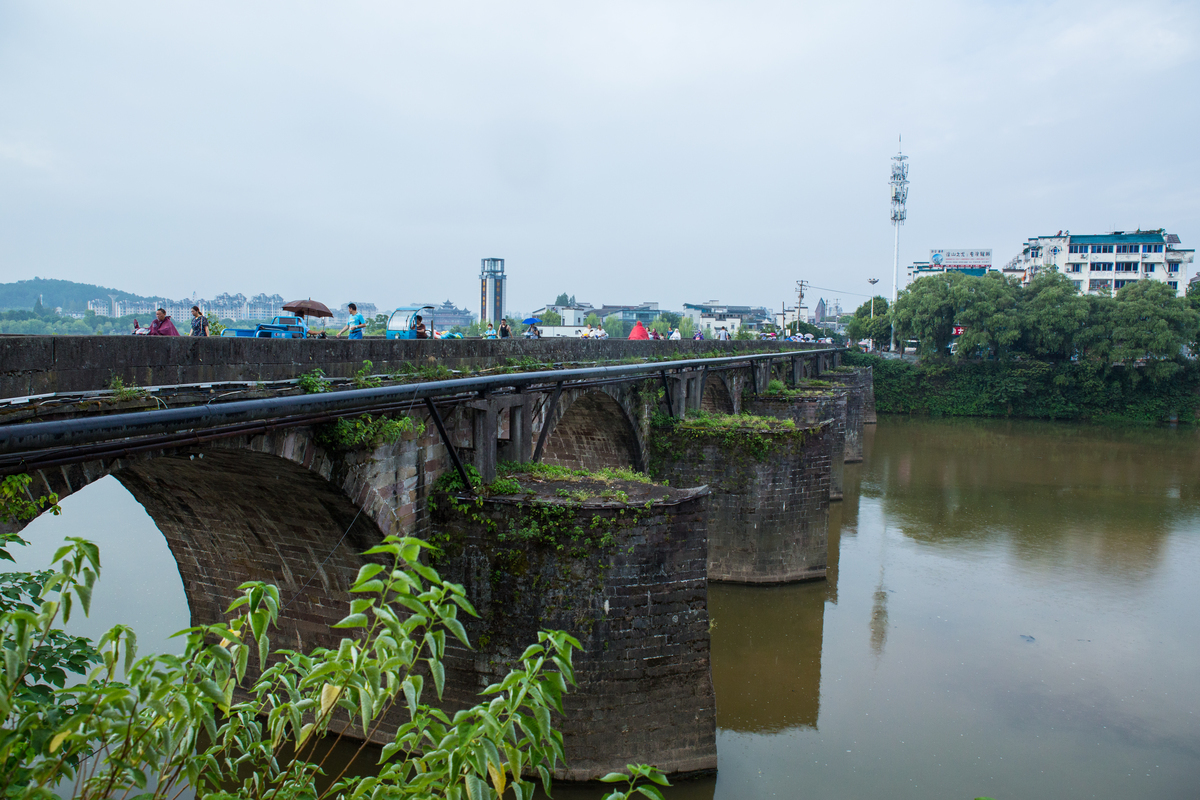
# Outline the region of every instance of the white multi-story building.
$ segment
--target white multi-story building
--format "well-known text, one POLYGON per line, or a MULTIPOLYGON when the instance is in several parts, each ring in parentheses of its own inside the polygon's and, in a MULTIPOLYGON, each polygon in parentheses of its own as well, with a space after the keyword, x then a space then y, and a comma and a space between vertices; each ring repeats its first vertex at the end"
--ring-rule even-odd
POLYGON ((1067 275, 1082 293, 1114 292, 1129 283, 1139 280, 1155 280, 1166 283, 1181 297, 1187 288, 1187 266, 1194 261, 1194 249, 1182 249, 1178 236, 1158 229, 1153 231, 1115 232, 1097 235, 1073 235, 1068 231, 1048 236, 1030 237, 1020 252, 1003 269, 1005 274, 1018 276, 1026 283, 1042 269, 1055 269, 1067 275))
POLYGON ((597 310, 590 304, 582 303, 573 305, 547 305, 532 312, 532 317, 541 318, 548 312, 555 312, 562 318, 561 326, 572 326, 576 327, 585 325, 587 317, 597 310))

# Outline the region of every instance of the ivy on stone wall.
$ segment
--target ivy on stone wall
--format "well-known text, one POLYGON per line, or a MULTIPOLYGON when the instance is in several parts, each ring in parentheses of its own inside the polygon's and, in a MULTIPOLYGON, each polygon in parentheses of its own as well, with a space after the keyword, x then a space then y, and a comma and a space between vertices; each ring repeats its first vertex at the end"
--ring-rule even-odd
MULTIPOLYGON (((495 535, 502 548, 525 544, 544 545, 583 558, 618 545, 617 535, 621 529, 638 524, 657 498, 649 497, 643 502, 631 501, 629 494, 636 485, 653 486, 648 477, 628 469, 575 470, 555 465, 502 463, 493 482, 484 485, 474 467, 465 467, 474 492, 474 497, 464 497, 462 480, 455 470, 446 472, 435 483, 429 502, 430 512, 444 521, 451 517, 459 517, 484 527, 495 535), (502 497, 518 506, 489 503, 491 499, 502 497)), ((431 541, 449 555, 457 554, 458 544, 445 531, 445 526, 437 525, 431 541)))

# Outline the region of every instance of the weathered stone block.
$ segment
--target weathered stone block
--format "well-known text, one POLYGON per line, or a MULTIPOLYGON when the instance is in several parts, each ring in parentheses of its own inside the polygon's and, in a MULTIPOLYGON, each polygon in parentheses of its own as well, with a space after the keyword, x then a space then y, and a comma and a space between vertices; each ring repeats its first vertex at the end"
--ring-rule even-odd
POLYGON ((830 424, 830 501, 840 501, 843 497, 847 403, 847 393, 840 389, 802 389, 781 394, 746 395, 743 400, 744 409, 750 414, 792 420, 798 425, 804 426, 828 420, 830 424))
POLYGON ((567 763, 557 777, 568 780, 593 780, 628 763, 653 763, 670 774, 716 769, 715 710, 711 684, 705 567, 707 491, 656 488, 648 509, 639 497, 627 503, 594 501, 575 503, 550 495, 533 505, 519 497, 488 499, 468 516, 441 508, 435 517, 435 538, 447 548, 437 566, 443 577, 462 583, 481 618, 464 621, 476 651, 447 645, 447 700, 458 708, 478 702, 478 690, 502 679, 540 629, 561 629, 572 633, 583 646, 574 659, 578 684, 564 700, 565 716, 555 722, 563 734, 567 763))
POLYGON ((778 424, 765 427, 700 427, 684 422, 654 428, 651 440, 651 474, 676 486, 707 485, 712 493, 708 516, 709 545, 707 567, 709 580, 749 583, 778 583, 824 578, 827 566, 831 422, 822 422, 806 427, 778 424))
POLYGON ((846 438, 846 452, 845 459, 847 463, 861 462, 863 458, 863 429, 867 399, 869 394, 873 408, 873 395, 872 372, 870 367, 847 367, 843 366, 822 375, 822 379, 844 388, 847 393, 846 438))

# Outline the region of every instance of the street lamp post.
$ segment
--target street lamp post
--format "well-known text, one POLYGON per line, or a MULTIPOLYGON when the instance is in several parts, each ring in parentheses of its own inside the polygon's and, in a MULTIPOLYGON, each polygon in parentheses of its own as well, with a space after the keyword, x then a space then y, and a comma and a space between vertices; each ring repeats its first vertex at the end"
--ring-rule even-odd
MULTIPOLYGON (((871 299, 871 317, 872 323, 874 316, 874 294, 872 294, 871 299)), ((872 285, 872 291, 874 290, 874 286, 879 282, 879 278, 871 278, 867 280, 872 285)), ((874 340, 871 338, 871 349, 873 349, 874 340)))

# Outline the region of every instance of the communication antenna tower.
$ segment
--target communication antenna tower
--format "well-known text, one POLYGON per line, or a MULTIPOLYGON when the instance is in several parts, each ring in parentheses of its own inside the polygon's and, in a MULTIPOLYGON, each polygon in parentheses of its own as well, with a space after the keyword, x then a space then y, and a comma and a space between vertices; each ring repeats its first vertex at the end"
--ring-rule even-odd
MULTIPOLYGON (((899 228, 907 218, 906 203, 908 191, 908 157, 902 154, 902 136, 899 141, 898 153, 892 159, 890 186, 891 192, 891 200, 890 207, 892 224, 895 228, 895 239, 892 304, 895 305, 898 295, 899 237, 899 228)), ((892 350, 896 350, 896 333, 893 325, 892 338, 892 350)))

